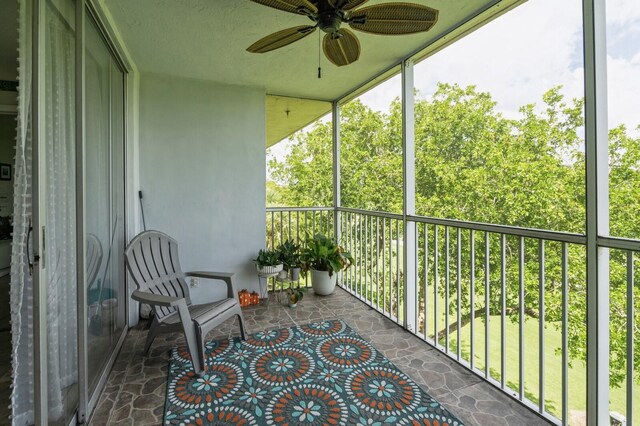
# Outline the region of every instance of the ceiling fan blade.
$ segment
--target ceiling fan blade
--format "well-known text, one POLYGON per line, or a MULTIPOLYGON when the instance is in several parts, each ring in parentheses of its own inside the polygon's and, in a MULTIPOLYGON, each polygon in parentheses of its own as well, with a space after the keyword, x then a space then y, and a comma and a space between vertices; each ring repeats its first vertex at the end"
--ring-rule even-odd
POLYGON ((342 66, 350 64, 358 60, 360 53, 360 43, 354 33, 347 29, 340 29, 338 32, 341 36, 337 38, 332 37, 332 34, 326 34, 323 40, 323 50, 329 61, 338 66, 342 66))
POLYGON ((339 9, 345 11, 351 10, 367 2, 369 0, 329 0, 330 5, 339 9))
POLYGON ((297 14, 306 15, 306 12, 317 13, 318 11, 317 7, 314 4, 307 0, 250 0, 256 3, 270 7, 288 12, 297 14))
POLYGON ((416 4, 400 3, 387 3, 366 7, 353 12, 352 15, 350 25, 354 29, 369 33, 387 35, 398 35, 415 33, 427 31, 437 22, 439 10, 416 4), (366 19, 360 20, 357 19, 365 16, 366 19))
POLYGON ((246 49, 248 52, 255 53, 264 53, 286 46, 307 36, 315 31, 316 27, 314 26, 297 26, 273 33, 259 40, 246 49))

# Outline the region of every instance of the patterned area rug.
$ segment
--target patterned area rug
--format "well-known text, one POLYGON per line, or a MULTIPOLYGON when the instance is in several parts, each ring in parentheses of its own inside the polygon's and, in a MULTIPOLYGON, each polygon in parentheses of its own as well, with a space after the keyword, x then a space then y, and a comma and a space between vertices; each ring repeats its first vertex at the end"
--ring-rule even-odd
POLYGON ((193 373, 189 355, 184 347, 174 349, 170 361, 164 419, 166 425, 413 425, 431 426, 462 425, 458 420, 341 320, 333 320, 253 334, 245 341, 224 339, 210 342, 206 345, 207 371, 202 378, 193 373))

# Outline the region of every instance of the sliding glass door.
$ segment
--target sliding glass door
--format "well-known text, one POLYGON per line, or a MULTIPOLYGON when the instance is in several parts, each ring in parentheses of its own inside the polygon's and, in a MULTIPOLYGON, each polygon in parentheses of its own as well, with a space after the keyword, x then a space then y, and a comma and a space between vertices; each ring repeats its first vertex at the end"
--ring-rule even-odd
POLYGON ((13 408, 15 418, 20 424, 67 425, 77 413, 79 422, 86 422, 88 413, 102 388, 125 332, 127 300, 123 252, 125 245, 125 73, 83 0, 45 0, 32 3, 34 48, 33 57, 33 166, 24 186, 25 209, 29 209, 33 198, 33 210, 25 213, 32 221, 34 227, 25 229, 27 243, 19 248, 29 260, 21 285, 27 295, 27 311, 15 313, 13 319, 25 324, 16 352, 24 355, 15 366, 14 397, 18 402, 13 408))
POLYGON ((87 14, 85 30, 85 192, 85 234, 86 254, 85 271, 87 290, 88 324, 87 345, 89 395, 94 392, 125 325, 125 278, 123 260, 123 252, 125 243, 124 188, 124 73, 113 56, 92 18, 87 14))

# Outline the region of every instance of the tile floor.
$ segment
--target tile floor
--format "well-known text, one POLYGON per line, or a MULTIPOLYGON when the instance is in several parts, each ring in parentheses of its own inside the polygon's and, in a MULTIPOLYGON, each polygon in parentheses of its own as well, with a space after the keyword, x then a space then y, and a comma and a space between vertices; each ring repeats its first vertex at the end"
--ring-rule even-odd
MULTIPOLYGON (((299 325, 326 319, 341 318, 351 325, 362 337, 368 340, 388 358, 467 425, 544 425, 548 423, 436 350, 364 304, 339 287, 332 296, 316 296, 310 290, 296 308, 292 309, 280 305, 273 297, 269 305, 244 308, 244 318, 249 332, 299 325)), ((161 334, 154 343, 148 357, 144 358, 142 352, 146 336, 146 324, 141 324, 129 332, 90 422, 91 425, 160 425, 162 420, 170 348, 184 342, 180 334, 161 334)), ((239 332, 234 320, 230 320, 212 333, 208 338, 225 337, 239 332)))

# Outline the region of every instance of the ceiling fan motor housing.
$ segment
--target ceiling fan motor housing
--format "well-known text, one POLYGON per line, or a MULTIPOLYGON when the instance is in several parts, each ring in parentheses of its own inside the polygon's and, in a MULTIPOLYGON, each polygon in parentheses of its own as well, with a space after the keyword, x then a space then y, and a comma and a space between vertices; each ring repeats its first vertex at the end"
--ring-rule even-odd
POLYGON ((316 21, 319 28, 326 33, 333 34, 337 33, 340 28, 342 22, 342 18, 337 10, 327 10, 321 12, 317 14, 316 21))

